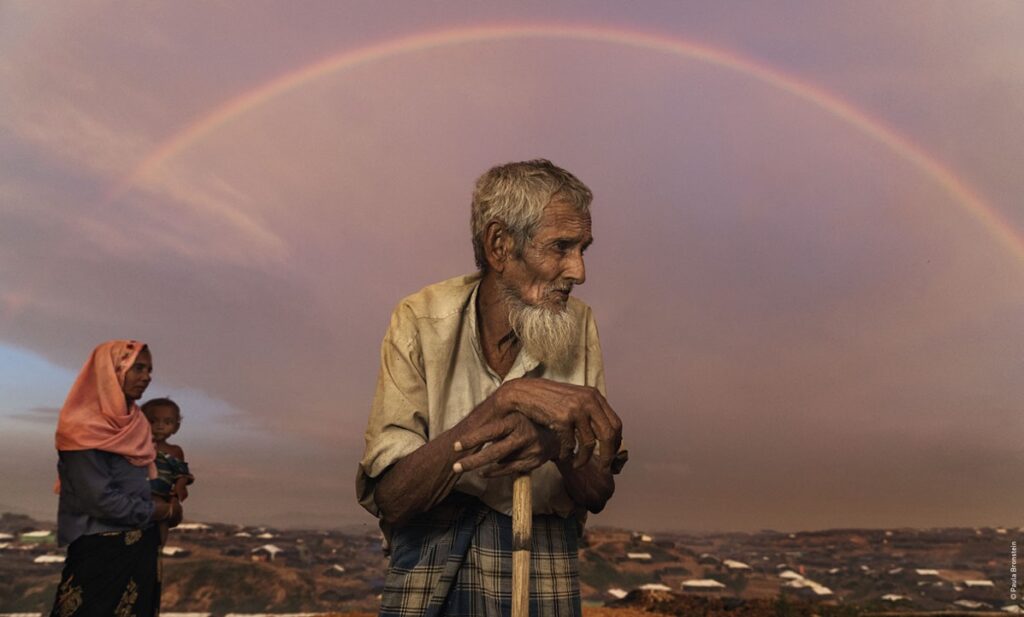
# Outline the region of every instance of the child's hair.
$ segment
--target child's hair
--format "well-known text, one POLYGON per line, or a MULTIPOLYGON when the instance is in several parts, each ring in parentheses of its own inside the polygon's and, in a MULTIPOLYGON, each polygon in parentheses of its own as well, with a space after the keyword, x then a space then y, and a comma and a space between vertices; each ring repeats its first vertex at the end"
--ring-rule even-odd
POLYGON ((180 408, 177 403, 168 397, 157 398, 151 399, 142 404, 141 409, 144 414, 148 415, 149 410, 158 407, 169 407, 173 408, 179 422, 182 420, 180 408))

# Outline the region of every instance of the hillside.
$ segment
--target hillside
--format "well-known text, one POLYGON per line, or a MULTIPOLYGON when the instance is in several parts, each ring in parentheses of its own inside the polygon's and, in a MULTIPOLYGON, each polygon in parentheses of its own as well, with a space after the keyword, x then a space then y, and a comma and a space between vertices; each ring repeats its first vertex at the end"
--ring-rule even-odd
MULTIPOLYGON (((592 616, 600 605, 619 611, 645 610, 668 614, 800 617, 838 615, 837 611, 984 611, 1009 607, 1009 543, 1020 536, 1020 530, 990 529, 896 530, 838 530, 789 534, 767 531, 751 534, 662 534, 656 537, 638 532, 596 528, 588 530, 580 551, 581 592, 592 616), (646 593, 627 593, 646 587, 646 593)), ((290 531, 219 524, 190 524, 173 531, 165 548, 163 608, 168 612, 253 613, 376 611, 386 563, 378 535, 322 531, 290 531)), ((0 532, 11 537, 0 541, 0 613, 46 611, 50 606, 61 567, 59 563, 36 563, 61 554, 48 531, 53 526, 14 515, 0 516, 0 532)))

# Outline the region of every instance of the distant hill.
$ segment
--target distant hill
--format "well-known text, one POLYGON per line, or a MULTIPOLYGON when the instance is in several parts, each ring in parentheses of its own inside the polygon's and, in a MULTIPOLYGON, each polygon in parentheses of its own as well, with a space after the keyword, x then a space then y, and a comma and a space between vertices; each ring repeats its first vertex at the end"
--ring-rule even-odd
MULTIPOLYGON (((999 610, 1008 604, 1007 559, 1010 539, 1022 539, 1020 529, 857 530, 847 529, 801 533, 648 534, 618 529, 592 528, 582 540, 580 556, 581 591, 590 616, 610 614, 597 609, 603 605, 619 617, 639 611, 696 617, 846 617, 863 612, 894 612, 902 614, 925 611, 999 610), (991 580, 991 586, 964 583, 991 580)), ((214 524, 185 526, 171 532, 164 561, 163 609, 168 612, 271 613, 376 611, 386 564, 377 530, 349 533, 214 524)), ((13 537, 0 542, 0 613, 49 611, 61 565, 34 562, 41 555, 61 555, 52 537, 28 537, 25 532, 54 528, 22 515, 0 514, 0 531, 13 537)))

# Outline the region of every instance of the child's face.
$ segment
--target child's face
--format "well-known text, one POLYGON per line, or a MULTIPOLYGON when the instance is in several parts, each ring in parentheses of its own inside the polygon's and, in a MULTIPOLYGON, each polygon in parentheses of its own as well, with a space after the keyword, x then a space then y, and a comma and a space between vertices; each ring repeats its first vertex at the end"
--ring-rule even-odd
POLYGON ((172 406, 157 406, 149 409, 146 414, 147 418, 151 424, 151 428, 154 440, 159 441, 165 440, 172 435, 179 429, 180 421, 177 411, 172 406))

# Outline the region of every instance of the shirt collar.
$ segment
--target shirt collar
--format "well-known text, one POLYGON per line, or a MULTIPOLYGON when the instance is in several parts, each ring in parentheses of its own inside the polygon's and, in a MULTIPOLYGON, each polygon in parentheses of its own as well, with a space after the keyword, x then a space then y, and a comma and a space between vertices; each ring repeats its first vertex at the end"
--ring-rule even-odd
POLYGON ((478 319, 478 309, 477 299, 482 277, 474 286, 470 295, 467 308, 468 314, 467 324, 469 328, 469 335, 480 363, 495 380, 502 382, 522 377, 534 370, 540 365, 539 361, 531 356, 526 350, 521 348, 508 373, 503 381, 489 365, 483 352, 478 319))

